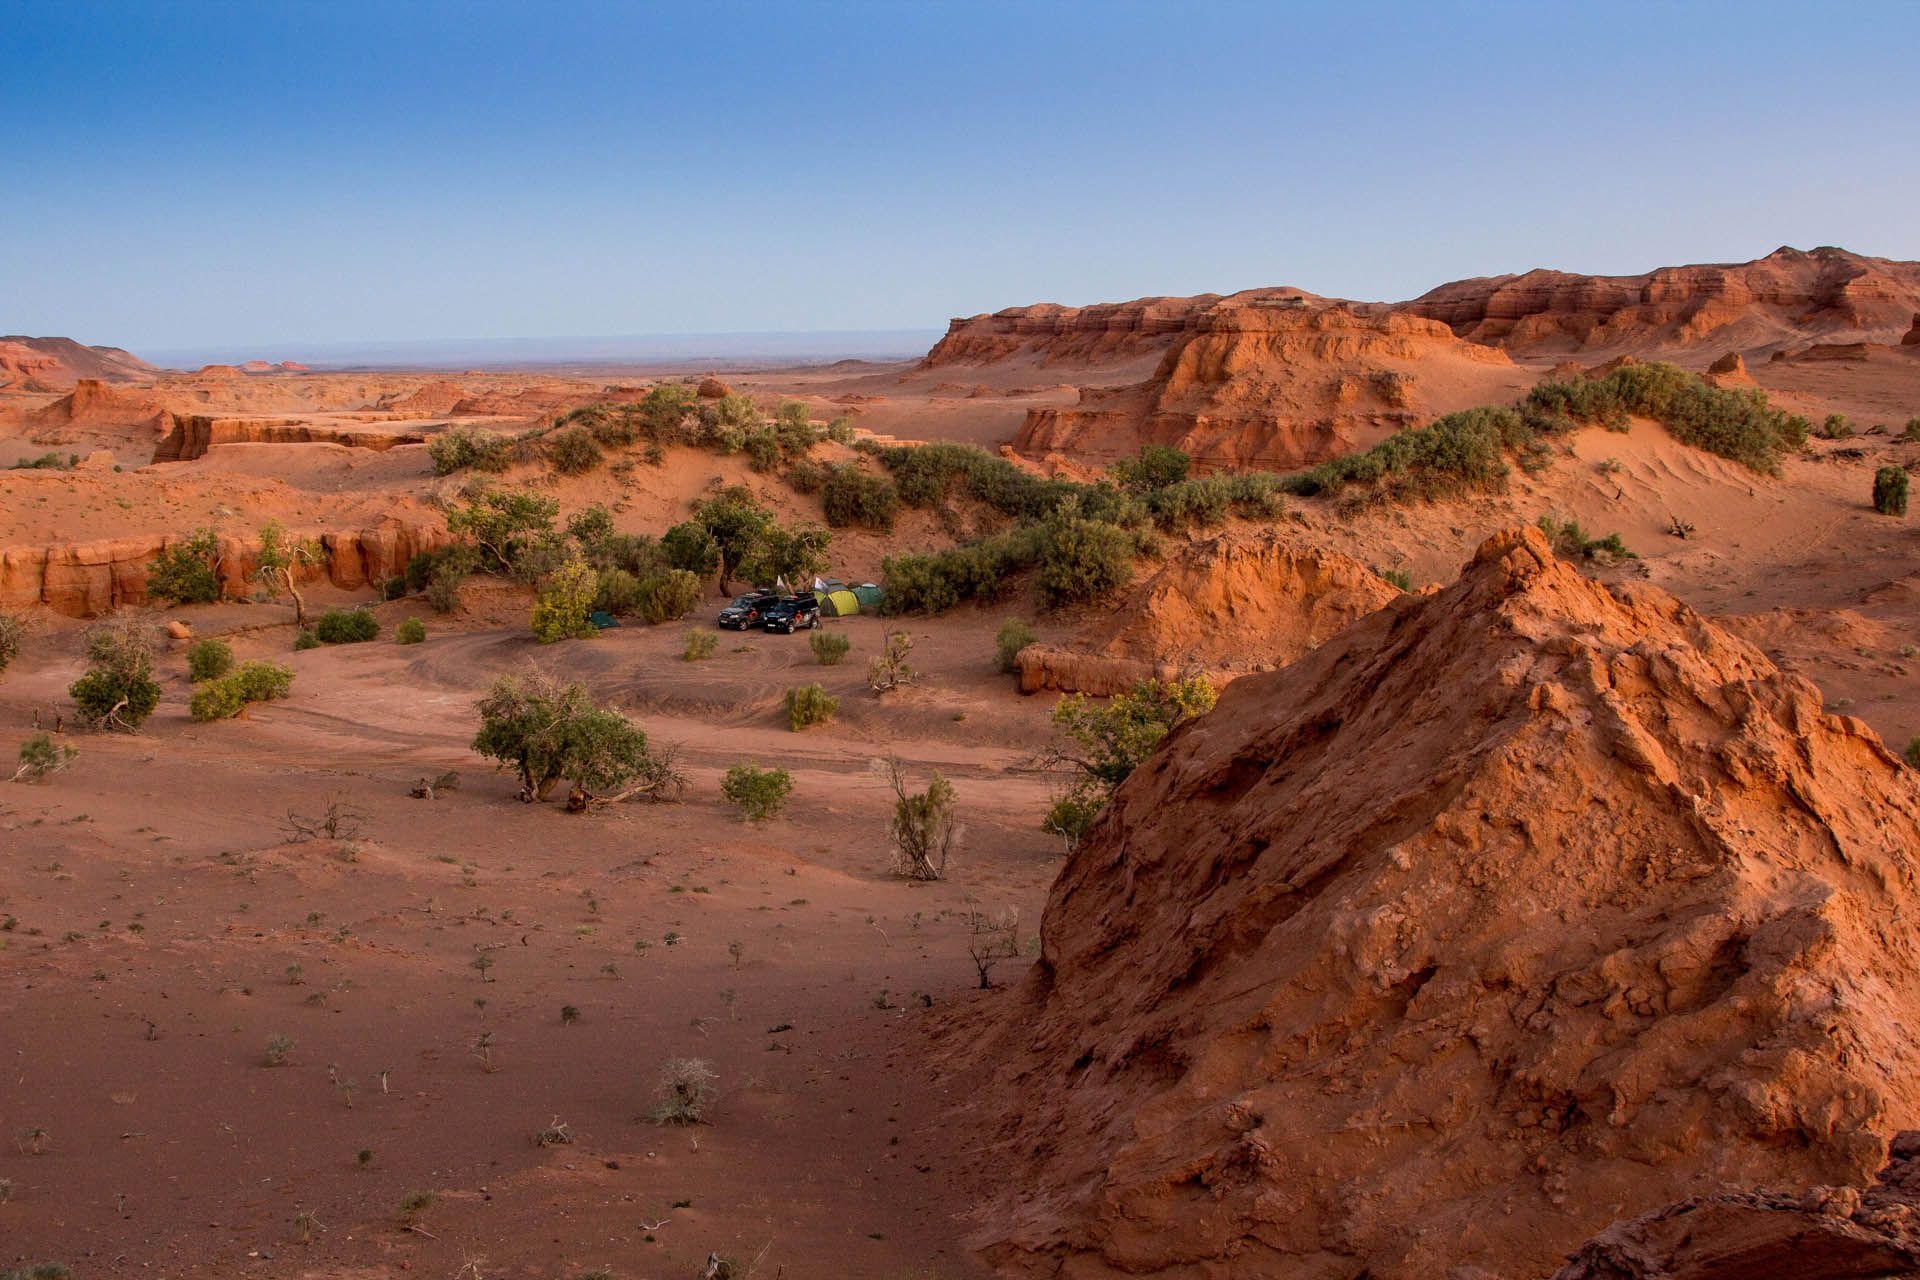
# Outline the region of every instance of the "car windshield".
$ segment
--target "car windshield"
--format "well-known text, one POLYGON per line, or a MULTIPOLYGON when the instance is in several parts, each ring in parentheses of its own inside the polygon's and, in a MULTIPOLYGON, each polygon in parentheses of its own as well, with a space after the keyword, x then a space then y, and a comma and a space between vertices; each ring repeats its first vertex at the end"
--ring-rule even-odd
POLYGON ((732 602, 733 607, 749 607, 756 603, 760 598, 757 594, 747 594, 735 598, 732 602))

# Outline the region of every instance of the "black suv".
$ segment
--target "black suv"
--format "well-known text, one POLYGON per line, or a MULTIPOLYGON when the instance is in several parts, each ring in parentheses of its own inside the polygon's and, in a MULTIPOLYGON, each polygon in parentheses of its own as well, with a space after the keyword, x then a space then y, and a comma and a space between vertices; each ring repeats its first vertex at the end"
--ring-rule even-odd
POLYGON ((778 596, 769 592, 751 592, 739 596, 721 610, 717 618, 717 626, 726 629, 745 630, 759 626, 770 607, 780 600, 778 596))
POLYGON ((816 628, 819 624, 819 603, 811 593, 777 600, 764 611, 764 626, 766 630, 790 633, 803 628, 816 628))

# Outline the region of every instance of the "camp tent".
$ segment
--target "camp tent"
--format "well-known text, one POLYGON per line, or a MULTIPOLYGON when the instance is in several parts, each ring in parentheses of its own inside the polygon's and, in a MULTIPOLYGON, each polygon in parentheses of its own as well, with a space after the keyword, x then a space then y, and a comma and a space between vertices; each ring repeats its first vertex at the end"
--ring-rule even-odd
POLYGON ((861 611, 860 602, 855 592, 844 587, 836 587, 831 589, 815 591, 823 615, 837 617, 853 616, 861 611))
POLYGON ((865 583, 851 589, 862 609, 868 611, 877 611, 880 605, 882 597, 882 590, 878 585, 871 583, 865 583))

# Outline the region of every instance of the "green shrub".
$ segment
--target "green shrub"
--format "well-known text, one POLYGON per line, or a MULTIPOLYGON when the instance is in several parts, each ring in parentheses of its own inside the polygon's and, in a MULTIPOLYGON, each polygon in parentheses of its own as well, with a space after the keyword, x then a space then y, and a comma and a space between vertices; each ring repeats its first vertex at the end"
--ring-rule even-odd
POLYGON ((1907 513, 1908 503, 1909 479, 1905 470, 1897 466, 1883 466, 1876 470, 1873 487, 1873 507, 1879 514, 1902 517, 1907 513))
POLYGON ((1042 832, 1062 838, 1070 854, 1075 850, 1104 808, 1105 801, 1096 791, 1083 787, 1075 787, 1060 795, 1049 809, 1041 825, 1042 832))
POLYGON ((1145 499, 1148 510, 1160 526, 1171 531, 1219 524, 1231 513, 1253 518, 1273 518, 1282 512, 1279 478, 1263 472, 1223 473, 1176 482, 1148 493, 1145 499))
POLYGON ((56 745, 49 734, 41 732, 30 735, 20 746, 17 757, 18 764, 13 778, 17 781, 36 781, 67 768, 78 755, 78 750, 70 746, 56 745))
POLYGON ((713 534, 699 521, 688 521, 670 527, 661 538, 660 548, 668 564, 673 568, 693 573, 697 578, 704 579, 715 573, 721 564, 721 548, 713 534))
POLYGON ((31 459, 19 459, 12 464, 11 469, 26 470, 69 470, 78 464, 78 454, 72 454, 64 458, 56 452, 50 452, 31 459))
POLYGON ((616 567, 601 568, 597 573, 594 609, 619 617, 629 616, 639 608, 641 581, 627 570, 616 567))
POLYGON ((1771 407, 1763 390, 1719 388, 1676 366, 1660 363, 1636 363, 1621 366, 1599 377, 1583 377, 1537 384, 1521 405, 1540 431, 1559 418, 1623 429, 1629 413, 1658 421, 1683 442, 1730 459, 1757 472, 1777 473, 1781 458, 1803 448, 1809 430, 1806 420, 1771 407))
POLYGON ((379 620, 370 612, 363 609, 342 610, 337 609, 324 612, 314 625, 314 635, 322 644, 340 644, 370 641, 378 635, 380 628, 379 620))
POLYGON ((230 648, 224 641, 209 638, 198 641, 188 648, 187 658, 190 679, 195 683, 224 676, 233 667, 233 656, 230 648))
POLYGON ((942 879, 957 832, 956 816, 957 798, 954 787, 937 771, 933 772, 926 792, 910 793, 897 760, 888 760, 889 781, 896 799, 895 810, 888 832, 894 848, 893 873, 919 882, 942 879))
POLYGON ((568 639, 590 638, 596 633, 590 619, 597 589, 597 576, 583 560, 575 558, 559 568, 540 588, 530 619, 531 631, 542 645, 568 639))
POLYGON ((722 782, 722 793, 725 799, 739 807, 747 819, 757 821, 773 817, 784 807, 792 788, 792 780, 788 771, 778 768, 762 770, 752 760, 735 765, 728 770, 722 782))
POLYGON ((809 637, 809 646, 819 664, 825 666, 839 665, 851 649, 851 639, 844 632, 815 630, 809 637))
POLYGON ((308 629, 301 629, 298 633, 293 647, 297 651, 303 651, 320 647, 321 642, 314 632, 308 629))
POLYGON ((418 618, 409 618, 402 621, 396 629, 395 636, 396 643, 403 645, 411 645, 421 643, 426 639, 426 629, 423 621, 418 618))
POLYGON ((472 749, 515 770, 522 784, 520 799, 529 803, 546 799, 558 782, 568 780, 583 806, 586 798, 637 782, 657 796, 659 786, 673 788, 682 780, 672 767, 669 753, 651 754, 645 733, 615 709, 596 706, 586 686, 577 682, 563 684, 535 670, 524 676, 501 676, 476 706, 482 721, 472 749))
POLYGON ((1031 626, 1019 618, 1008 618, 1001 625, 996 635, 997 660, 1000 671, 1010 674, 1018 671, 1017 656, 1021 650, 1035 642, 1037 637, 1031 626))
POLYGON ((825 438, 842 445, 852 445, 855 439, 854 426, 851 418, 844 414, 831 420, 824 429, 825 438))
POLYGON ((1027 525, 943 551, 890 557, 882 562, 886 588, 881 610, 888 614, 936 614, 967 600, 994 601, 1010 591, 1018 574, 1033 567, 1040 559, 1041 537, 1038 526, 1027 525))
POLYGON ((1286 479, 1284 488, 1303 495, 1337 495, 1351 487, 1360 487, 1373 497, 1384 500, 1436 500, 1470 492, 1504 490, 1509 472, 1506 455, 1533 442, 1536 435, 1517 410, 1506 408, 1477 408, 1443 416, 1424 428, 1399 430, 1371 449, 1334 459, 1286 479))
POLYGON ((815 684, 789 689, 785 697, 785 707, 791 730, 798 732, 810 726, 830 721, 837 709, 838 699, 827 694, 820 684, 815 684))
POLYGON ((1909 766, 1920 768, 1920 737, 1914 737, 1908 742, 1901 756, 1909 766))
POLYGON ((779 463, 782 456, 778 434, 774 427, 768 425, 752 427, 745 432, 742 446, 748 455, 751 469, 761 472, 771 472, 779 463))
POLYGON ((89 669, 68 688, 83 722, 131 731, 137 728, 158 706, 161 689, 152 674, 152 656, 158 641, 157 631, 147 619, 123 613, 90 629, 85 638, 89 669))
POLYGON ((1057 606, 1099 598, 1129 583, 1136 544, 1134 536, 1114 523, 1069 516, 1049 520, 1044 526, 1038 566, 1037 585, 1046 604, 1057 606))
POLYGON ((1547 536, 1556 554, 1564 558, 1605 563, 1639 558, 1626 547, 1617 532, 1598 538, 1588 536, 1578 522, 1573 520, 1560 521, 1549 515, 1540 517, 1538 525, 1547 536))
POLYGON ((1178 485, 1188 480, 1191 468, 1191 457, 1182 451, 1168 446, 1151 444, 1143 446, 1136 458, 1122 461, 1113 468, 1114 478, 1121 488, 1133 493, 1143 495, 1178 485))
POLYGON ((1920 416, 1915 416, 1908 420, 1900 438, 1903 442, 1913 442, 1920 441, 1920 416))
POLYGON ((1829 440, 1840 440, 1852 438, 1855 434, 1855 430, 1844 415, 1837 413, 1828 415, 1813 433, 1819 438, 1829 440))
POLYGON ((685 617, 699 604, 702 596, 702 580, 693 573, 682 569, 672 569, 639 582, 636 593, 636 605, 641 616, 651 623, 661 624, 685 617))
POLYGON ((1377 569, 1379 576, 1403 593, 1411 593, 1413 589, 1413 583, 1410 575, 1405 569, 1377 569))
POLYGON ((602 461, 602 451, 591 430, 583 426, 573 426, 552 433, 545 441, 545 457, 553 472, 565 475, 583 474, 596 468, 602 461))
POLYGON ((885 693, 901 685, 913 683, 918 675, 908 659, 915 641, 907 631, 895 630, 887 633, 882 652, 870 660, 868 670, 868 685, 877 693, 885 693))
POLYGON ((504 471, 511 463, 511 450, 508 441, 497 434, 474 427, 456 426, 435 435, 428 443, 427 448, 435 473, 444 476, 466 468, 491 472, 504 471))
MULTIPOLYGON (((792 464, 786 474, 787 484, 797 493, 809 495, 822 491, 834 473, 834 469, 824 464, 803 457, 792 464)), ((833 522, 829 516, 829 524, 833 522)))
POLYGON ((185 540, 168 545, 149 566, 146 587, 147 594, 152 600, 185 604, 212 603, 221 597, 221 585, 218 575, 219 557, 217 536, 211 529, 202 528, 185 540))
POLYGON ((4 671, 20 651, 26 629, 24 621, 16 615, 0 612, 0 672, 4 671))
POLYGON ((407 584, 404 576, 394 576, 385 580, 381 587, 381 594, 383 599, 390 602, 403 598, 407 593, 407 584))
POLYGON ((685 645, 682 656, 684 661, 690 662, 710 659, 717 649, 717 637, 713 632, 702 630, 694 630, 687 633, 685 645))
POLYGON ((241 713, 247 704, 284 698, 290 691, 293 673, 289 668, 264 661, 250 661, 223 677, 200 686, 193 695, 189 712, 197 722, 231 718, 241 713))
POLYGON ((867 474, 853 465, 834 467, 824 485, 823 504, 827 523, 834 527, 856 526, 884 532, 892 530, 900 503, 900 494, 894 482, 885 477, 867 474))

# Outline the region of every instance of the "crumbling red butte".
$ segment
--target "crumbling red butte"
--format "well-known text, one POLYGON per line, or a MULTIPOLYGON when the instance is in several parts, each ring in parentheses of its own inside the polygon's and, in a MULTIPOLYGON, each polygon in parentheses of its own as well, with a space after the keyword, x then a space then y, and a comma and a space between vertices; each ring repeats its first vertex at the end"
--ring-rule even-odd
POLYGON ((1531 528, 1490 538, 1450 588, 1396 599, 1283 670, 1234 681, 1212 713, 1181 728, 1128 781, 1052 886, 1035 973, 965 1050, 993 1082, 969 1104, 1005 1147, 992 1158, 1004 1193, 981 1209, 979 1242, 999 1265, 1051 1276, 1539 1277, 1611 1222, 1729 1187, 1867 1187, 1888 1161, 1890 1138, 1920 1116, 1920 961, 1913 928, 1920 783, 1861 722, 1824 711, 1816 688, 1657 589, 1598 585, 1556 558, 1531 528))

